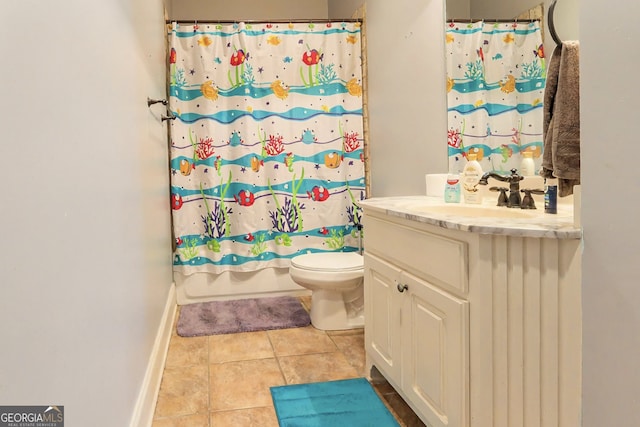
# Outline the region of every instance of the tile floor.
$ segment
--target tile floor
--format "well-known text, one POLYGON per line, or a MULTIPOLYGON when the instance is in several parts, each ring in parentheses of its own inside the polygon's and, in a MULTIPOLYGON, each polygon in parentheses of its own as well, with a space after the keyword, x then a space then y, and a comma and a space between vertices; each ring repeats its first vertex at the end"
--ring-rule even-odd
MULTIPOLYGON (((152 427, 279 427, 269 390, 270 386, 337 380, 365 376, 364 334, 362 329, 346 331, 321 331, 311 327, 200 337, 183 338, 176 334, 174 325, 152 427)), ((401 426, 411 427, 424 425, 388 383, 374 384, 376 391, 396 418, 401 426)), ((310 297, 301 297, 301 301, 308 310, 310 303, 310 297)))

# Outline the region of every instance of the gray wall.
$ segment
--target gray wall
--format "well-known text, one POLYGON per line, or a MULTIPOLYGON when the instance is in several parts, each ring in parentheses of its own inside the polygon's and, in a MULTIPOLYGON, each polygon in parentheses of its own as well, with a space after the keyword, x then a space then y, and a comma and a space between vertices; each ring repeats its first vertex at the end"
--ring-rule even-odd
POLYGON ((444 53, 444 6, 441 0, 399 0, 392 2, 370 1, 366 5, 366 14, 370 131, 371 183, 373 196, 426 194, 424 174, 429 173, 445 173, 447 169, 447 131, 444 53))
POLYGON ((351 18, 354 12, 362 6, 365 2, 365 0, 328 0, 328 5, 329 17, 332 19, 342 19, 351 18))
POLYGON ((354 10, 365 3, 368 71, 368 106, 370 121, 370 155, 372 179, 372 196, 382 196, 426 194, 424 175, 428 173, 446 173, 447 167, 446 104, 444 54, 444 5, 441 0, 400 0, 392 2, 354 0, 346 1, 329 1, 329 13, 331 18, 350 16, 354 10))
POLYGON ((128 426, 143 380, 172 279, 169 216, 166 128, 159 120, 160 109, 148 110, 145 97, 165 97, 165 51, 162 0, 119 1, 107 0, 63 0, 59 1, 11 0, 0 5, 1 16, 10 17, 0 27, 3 86, 0 154, 4 179, 0 218, 1 253, 0 273, 0 405, 64 405, 68 426, 128 426))
POLYGON ((633 71, 640 66, 637 43, 640 38, 640 29, 636 22, 640 12, 640 4, 624 0, 582 0, 580 13, 581 43, 581 116, 584 248, 583 261, 583 313, 584 325, 583 426, 588 427, 617 426, 640 426, 639 396, 640 376, 640 262, 640 224, 638 220, 640 187, 637 150, 637 125, 640 114, 639 95, 633 71))
MULTIPOLYGON (((471 11, 471 0, 446 0, 446 20, 459 19, 468 19, 472 18, 471 11)), ((477 16, 473 16, 474 18, 477 16)))
MULTIPOLYGON (((471 17, 475 19, 480 18, 484 19, 491 18, 499 18, 510 19, 516 16, 522 12, 536 6, 541 3, 546 3, 546 0, 469 0, 470 5, 471 17)), ((451 1, 462 1, 460 0, 446 0, 448 4, 451 1)))

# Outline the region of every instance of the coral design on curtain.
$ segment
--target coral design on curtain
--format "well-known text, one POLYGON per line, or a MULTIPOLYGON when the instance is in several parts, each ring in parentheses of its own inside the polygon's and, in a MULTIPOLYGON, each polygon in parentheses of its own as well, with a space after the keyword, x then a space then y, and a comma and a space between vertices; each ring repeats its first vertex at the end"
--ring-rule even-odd
POLYGON ((170 109, 177 118, 171 122, 171 199, 176 247, 173 269, 187 275, 198 272, 253 271, 269 267, 288 267, 292 257, 303 253, 357 250, 361 211, 357 202, 365 197, 364 188, 360 23, 323 22, 299 24, 217 24, 173 25, 170 40, 170 109))
POLYGON ((449 171, 456 174, 462 171, 467 153, 475 153, 484 170, 507 174, 513 168, 519 169, 521 153, 528 150, 533 153, 536 170, 540 168, 542 157, 543 104, 546 73, 544 54, 539 24, 537 21, 529 23, 492 23, 486 22, 464 23, 451 22, 447 24, 446 36, 448 113, 448 141, 449 171))

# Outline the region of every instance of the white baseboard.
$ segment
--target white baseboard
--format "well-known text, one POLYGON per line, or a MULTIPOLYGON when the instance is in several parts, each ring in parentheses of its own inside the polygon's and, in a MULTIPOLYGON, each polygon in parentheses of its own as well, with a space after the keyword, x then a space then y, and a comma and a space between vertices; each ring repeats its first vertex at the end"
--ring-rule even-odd
POLYGON ((157 333, 152 351, 147 367, 141 390, 136 403, 130 425, 130 427, 151 427, 152 423, 161 382, 174 322, 177 311, 176 294, 176 288, 174 282, 170 288, 163 314, 157 333))

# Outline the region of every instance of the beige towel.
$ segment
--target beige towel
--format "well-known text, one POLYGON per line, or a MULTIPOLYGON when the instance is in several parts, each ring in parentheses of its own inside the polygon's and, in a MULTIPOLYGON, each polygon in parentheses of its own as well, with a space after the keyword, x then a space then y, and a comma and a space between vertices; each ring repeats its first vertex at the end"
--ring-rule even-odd
POLYGON ((575 41, 566 41, 554 49, 547 71, 547 77, 544 98, 544 114, 543 133, 544 149, 541 176, 546 177, 557 177, 559 182, 559 197, 567 196, 573 193, 573 186, 580 184, 580 146, 579 71, 579 43, 575 41))

